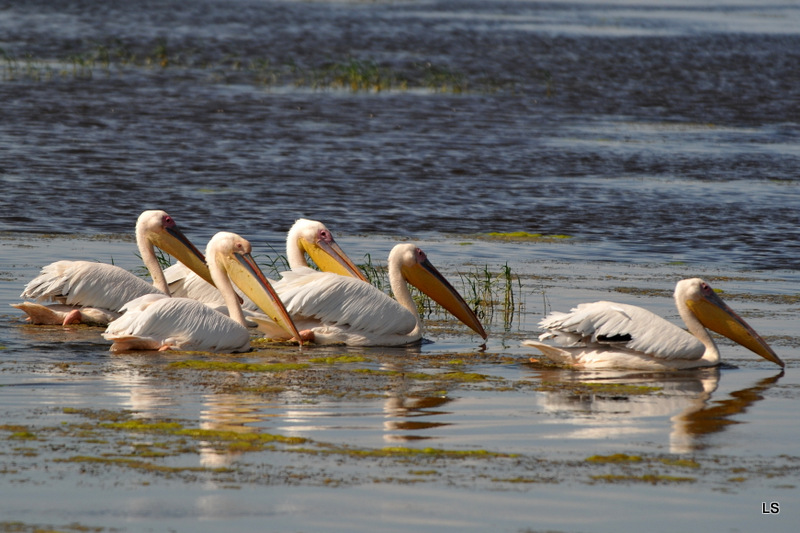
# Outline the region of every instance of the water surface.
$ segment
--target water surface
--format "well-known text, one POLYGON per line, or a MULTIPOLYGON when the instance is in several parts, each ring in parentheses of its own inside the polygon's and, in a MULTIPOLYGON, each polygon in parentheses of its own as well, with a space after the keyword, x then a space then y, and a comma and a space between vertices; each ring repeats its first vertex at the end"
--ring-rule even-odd
POLYGON ((800 202, 798 179, 800 12, 794 2, 663 2, 654 6, 628 2, 309 2, 297 1, 87 2, 0 2, 0 307, 0 432, 1 526, 23 528, 202 531, 271 529, 278 531, 623 531, 647 528, 793 531, 797 520, 798 285, 800 202), (516 280, 514 313, 483 316, 490 336, 486 344, 436 313, 430 316, 426 345, 397 349, 265 347, 238 357, 189 354, 111 354, 96 328, 27 327, 10 304, 42 266, 56 259, 95 259, 142 272, 131 236, 137 215, 145 208, 165 208, 200 247, 218 230, 233 230, 253 241, 258 259, 274 256, 296 217, 322 219, 353 259, 381 264, 395 241, 413 239, 462 292, 471 273, 510 266, 516 280), (770 342, 787 364, 785 371, 740 347, 720 341, 726 364, 716 370, 667 374, 575 372, 534 363, 519 341, 536 335, 541 315, 599 298, 639 304, 677 322, 670 295, 676 280, 701 275, 770 342), (169 365, 188 358, 216 361, 308 363, 303 374, 180 371, 169 365), (305 439, 302 444, 246 445, 248 435, 305 439), (505 241, 486 234, 516 231, 567 237, 505 241), (145 431, 134 423, 172 423, 207 438, 176 434, 175 426, 145 431), (762 515, 762 502, 780 502, 780 515, 762 515), (328 364, 320 359, 359 355, 358 362, 328 364), (243 436, 221 444, 220 434, 243 436))

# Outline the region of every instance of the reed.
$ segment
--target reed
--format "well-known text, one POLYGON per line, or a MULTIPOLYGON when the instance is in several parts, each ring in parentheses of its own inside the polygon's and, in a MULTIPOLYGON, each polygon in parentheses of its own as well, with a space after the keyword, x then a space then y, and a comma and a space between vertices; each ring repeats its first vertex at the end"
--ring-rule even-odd
POLYGON ((275 280, 279 280, 281 277, 280 273, 290 269, 286 256, 273 247, 271 244, 267 243, 269 249, 269 253, 263 256, 259 254, 256 258, 264 273, 268 277, 275 280), (260 260, 262 256, 266 259, 264 261, 260 260))

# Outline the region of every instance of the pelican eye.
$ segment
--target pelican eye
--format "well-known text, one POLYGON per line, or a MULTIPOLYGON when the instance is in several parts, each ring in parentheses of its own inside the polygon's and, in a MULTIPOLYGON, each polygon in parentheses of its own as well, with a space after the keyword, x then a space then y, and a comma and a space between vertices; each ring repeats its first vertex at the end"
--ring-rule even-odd
POLYGON ((162 226, 165 227, 173 227, 176 225, 173 219, 168 215, 164 215, 162 218, 162 226))

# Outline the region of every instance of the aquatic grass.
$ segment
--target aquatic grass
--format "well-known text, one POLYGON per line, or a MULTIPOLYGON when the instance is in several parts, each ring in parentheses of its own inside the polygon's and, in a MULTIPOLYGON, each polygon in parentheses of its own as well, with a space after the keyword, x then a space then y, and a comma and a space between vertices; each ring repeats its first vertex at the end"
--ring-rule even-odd
POLYGON ((20 58, 1 48, 0 53, 4 62, 0 66, 0 74, 5 81, 28 79, 34 81, 46 81, 56 77, 91 80, 97 70, 107 75, 139 68, 145 73, 157 69, 183 70, 196 75, 205 70, 211 83, 243 82, 267 87, 280 86, 306 87, 317 90, 343 90, 358 92, 406 91, 416 89, 425 89, 437 93, 461 94, 473 85, 479 90, 496 90, 503 85, 488 79, 474 79, 445 65, 438 65, 430 61, 387 64, 368 57, 325 58, 314 65, 300 65, 294 57, 281 57, 279 62, 267 57, 247 57, 234 51, 220 50, 213 47, 187 48, 178 47, 165 38, 159 38, 147 43, 132 45, 117 38, 91 42, 61 57, 43 59, 27 54, 20 58))
POLYGON ((384 265, 375 264, 372 260, 371 254, 367 253, 364 256, 364 262, 357 265, 367 279, 368 282, 380 290, 386 292, 389 286, 388 275, 388 268, 384 265))
POLYGON ((369 362, 372 360, 363 356, 351 355, 344 355, 336 357, 325 357, 313 358, 308 361, 314 363, 321 363, 329 365, 339 364, 356 363, 365 362, 369 362))
MULTIPOLYGON (((172 257, 168 254, 155 246, 154 250, 159 266, 163 271, 172 265, 172 257)), ((143 263, 141 253, 135 252, 135 255, 142 264, 136 267, 132 271, 132 273, 139 277, 146 279, 150 279, 152 278, 148 269, 143 263)), ((114 265, 113 256, 110 260, 110 264, 114 265)))
POLYGON ((32 432, 27 430, 18 431, 11 434, 8 438, 10 440, 38 440, 36 434, 32 432))
POLYGON ((642 456, 617 453, 619 454, 605 455, 594 455, 585 459, 586 462, 593 463, 637 463, 643 460, 642 456))
POLYGON ((309 368, 309 365, 304 363, 248 363, 221 361, 186 360, 169 363, 166 369, 184 369, 214 371, 253 373, 270 372, 284 372, 294 370, 303 370, 309 368))
POLYGON ((182 424, 175 422, 154 422, 136 419, 119 422, 105 422, 98 424, 102 427, 112 429, 116 429, 141 432, 156 432, 161 433, 172 432, 183 428, 182 424))
POLYGON ((379 65, 373 61, 351 58, 345 62, 333 64, 326 69, 330 73, 329 77, 323 70, 323 77, 326 81, 326 85, 335 88, 348 88, 354 92, 365 90, 379 92, 393 88, 398 85, 398 79, 396 73, 379 65))
POLYGON ((454 71, 447 68, 432 64, 431 62, 426 62, 418 67, 423 72, 423 85, 432 90, 438 92, 445 92, 457 94, 467 91, 467 77, 462 73, 454 71))
POLYGON ((696 461, 691 459, 680 459, 666 458, 662 458, 658 460, 663 464, 669 466, 673 466, 685 468, 691 468, 693 469, 700 468, 700 464, 696 461))
POLYGON ((353 373, 392 377, 396 376, 418 381, 450 382, 471 383, 493 381, 504 381, 501 379, 478 373, 454 371, 440 373, 408 372, 393 370, 379 370, 362 368, 352 370, 353 373))
POLYGON ((459 273, 464 288, 462 295, 481 320, 493 321, 495 311, 498 307, 502 312, 503 327, 505 331, 510 330, 516 313, 522 314, 524 303, 515 295, 515 291, 522 292, 522 284, 519 276, 515 275, 509 265, 505 263, 498 272, 491 271, 488 265, 473 270, 464 274, 459 273))
POLYGON ((494 240, 513 241, 544 241, 567 240, 573 238, 572 236, 563 234, 557 234, 547 235, 539 233, 531 233, 523 231, 515 231, 513 232, 491 232, 484 234, 484 238, 489 238, 494 240))
POLYGON ((410 458, 422 457, 452 459, 477 458, 515 458, 516 454, 489 451, 484 449, 472 450, 466 450, 446 449, 429 447, 423 448, 416 448, 401 446, 391 446, 380 448, 353 448, 328 444, 319 444, 317 448, 307 448, 291 450, 300 453, 345 455, 353 457, 377 457, 410 458))
POLYGON ((674 476, 651 474, 637 475, 611 474, 605 474, 603 475, 593 475, 589 477, 593 480, 611 483, 630 482, 649 483, 653 485, 668 483, 693 483, 697 481, 694 477, 674 476))
POLYGON ((263 256, 259 254, 256 258, 264 273, 269 278, 276 279, 280 279, 281 273, 290 270, 290 268, 287 257, 282 253, 276 249, 269 243, 266 244, 269 249, 269 253, 263 256), (264 262, 260 259, 264 257, 264 262))
MULTIPOLYGON (((130 419, 131 413, 125 410, 113 415, 104 411, 65 408, 67 413, 87 416, 96 419, 114 418, 119 421, 98 423, 99 428, 116 431, 172 436, 178 438, 188 438, 199 442, 224 444, 227 449, 233 451, 263 451, 266 444, 283 444, 289 446, 282 451, 297 453, 345 455, 355 457, 391 457, 398 458, 425 457, 450 459, 459 458, 514 458, 516 454, 489 451, 484 449, 472 450, 459 450, 428 447, 424 448, 415 448, 399 446, 392 446, 380 448, 353 448, 327 443, 315 442, 306 438, 266 433, 194 428, 186 428, 181 422, 130 419), (301 447, 301 445, 313 445, 313 447, 301 447)), ((199 470, 188 470, 184 467, 169 467, 141 461, 128 456, 116 457, 109 455, 104 457, 84 456, 75 456, 68 459, 55 459, 56 462, 90 462, 114 464, 159 472, 201 471, 209 469, 194 467, 199 470)), ((159 447, 164 450, 168 450, 178 443, 159 442, 159 447)), ((153 457, 165 457, 171 455, 168 451, 155 451, 153 457)), ((144 446, 149 449, 155 443, 150 443, 144 446)), ((181 445, 181 450, 187 451, 185 445, 181 445)), ((152 450, 144 450, 147 455, 152 450)))
MULTIPOLYGON (((333 486, 385 482, 389 483, 446 482, 472 487, 478 482, 493 483, 492 489, 507 490, 511 484, 525 490, 525 484, 575 482, 582 484, 674 485, 699 482, 740 484, 749 482, 757 471, 763 479, 788 478, 796 471, 795 466, 786 467, 795 457, 783 457, 783 461, 759 460, 744 465, 736 458, 713 458, 704 465, 703 475, 690 476, 685 469, 692 468, 694 475, 701 466, 692 460, 673 456, 616 454, 591 456, 585 461, 566 461, 485 448, 454 448, 399 446, 363 447, 267 433, 194 427, 197 421, 177 421, 173 419, 133 419, 135 413, 125 410, 116 411, 90 410, 66 407, 63 413, 83 415, 90 420, 66 425, 37 427, 40 438, 24 448, 16 447, 12 452, 15 464, 23 457, 38 457, 45 469, 54 463, 77 465, 73 473, 100 479, 116 466, 138 473, 132 483, 148 485, 161 478, 182 480, 191 483, 212 479, 240 488, 256 484, 324 485, 333 486), (239 458, 220 468, 198 465, 197 456, 208 452, 227 457, 256 453, 250 460, 239 458), (48 433, 69 441, 47 442, 48 433), (299 454, 283 460, 273 454, 299 454), (269 470, 264 474, 253 465, 265 465, 269 470), (377 477, 374 468, 382 472, 377 477)), ((3 472, 16 475, 25 471, 14 464, 3 472)), ((794 484, 776 485, 772 487, 794 489, 794 484)), ((14 430, 26 426, 3 426, 14 430)))
POLYGON ((126 457, 99 457, 93 456, 79 455, 64 459, 58 458, 53 459, 53 462, 60 463, 79 463, 113 465, 123 466, 137 470, 158 473, 211 472, 220 473, 231 472, 231 469, 224 467, 216 467, 168 466, 126 457))

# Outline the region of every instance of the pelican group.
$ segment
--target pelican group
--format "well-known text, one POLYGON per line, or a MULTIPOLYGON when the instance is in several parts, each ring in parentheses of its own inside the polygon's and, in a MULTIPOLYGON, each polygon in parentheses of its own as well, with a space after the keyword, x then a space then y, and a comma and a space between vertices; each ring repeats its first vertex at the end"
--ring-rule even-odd
MULTIPOLYGON (((306 219, 298 219, 292 226, 287 234, 286 243, 286 257, 290 270, 298 270, 309 266, 306 256, 310 257, 321 270, 366 281, 363 274, 336 242, 330 230, 322 222, 306 219)), ((198 275, 196 271, 180 263, 176 263, 165 270, 164 274, 173 295, 191 298, 208 304, 219 305, 224 303, 218 290, 203 277, 198 275)), ((244 304, 247 309, 253 310, 257 308, 245 299, 244 304)))
POLYGON ((717 366, 720 362, 720 352, 707 328, 727 337, 766 359, 783 367, 784 363, 760 335, 730 308, 714 291, 708 283, 699 278, 683 279, 677 283, 674 294, 675 304, 689 332, 646 310, 636 306, 604 301, 580 304, 568 313, 554 312, 541 321, 540 325, 545 331, 537 340, 525 340, 523 344, 537 348, 548 358, 558 363, 589 369, 611 368, 653 370, 675 370, 717 366), (540 342, 551 338, 558 346, 554 346, 540 342))
POLYGON ((208 266, 212 279, 226 303, 227 315, 201 302, 188 298, 147 295, 126 303, 124 315, 110 323, 103 334, 104 338, 112 341, 111 351, 178 349, 223 352, 239 352, 250 350, 250 334, 237 295, 233 289, 232 281, 275 323, 279 325, 288 336, 300 339, 300 335, 277 295, 253 259, 251 253, 251 244, 239 235, 227 232, 219 232, 209 241, 206 251, 208 266))

